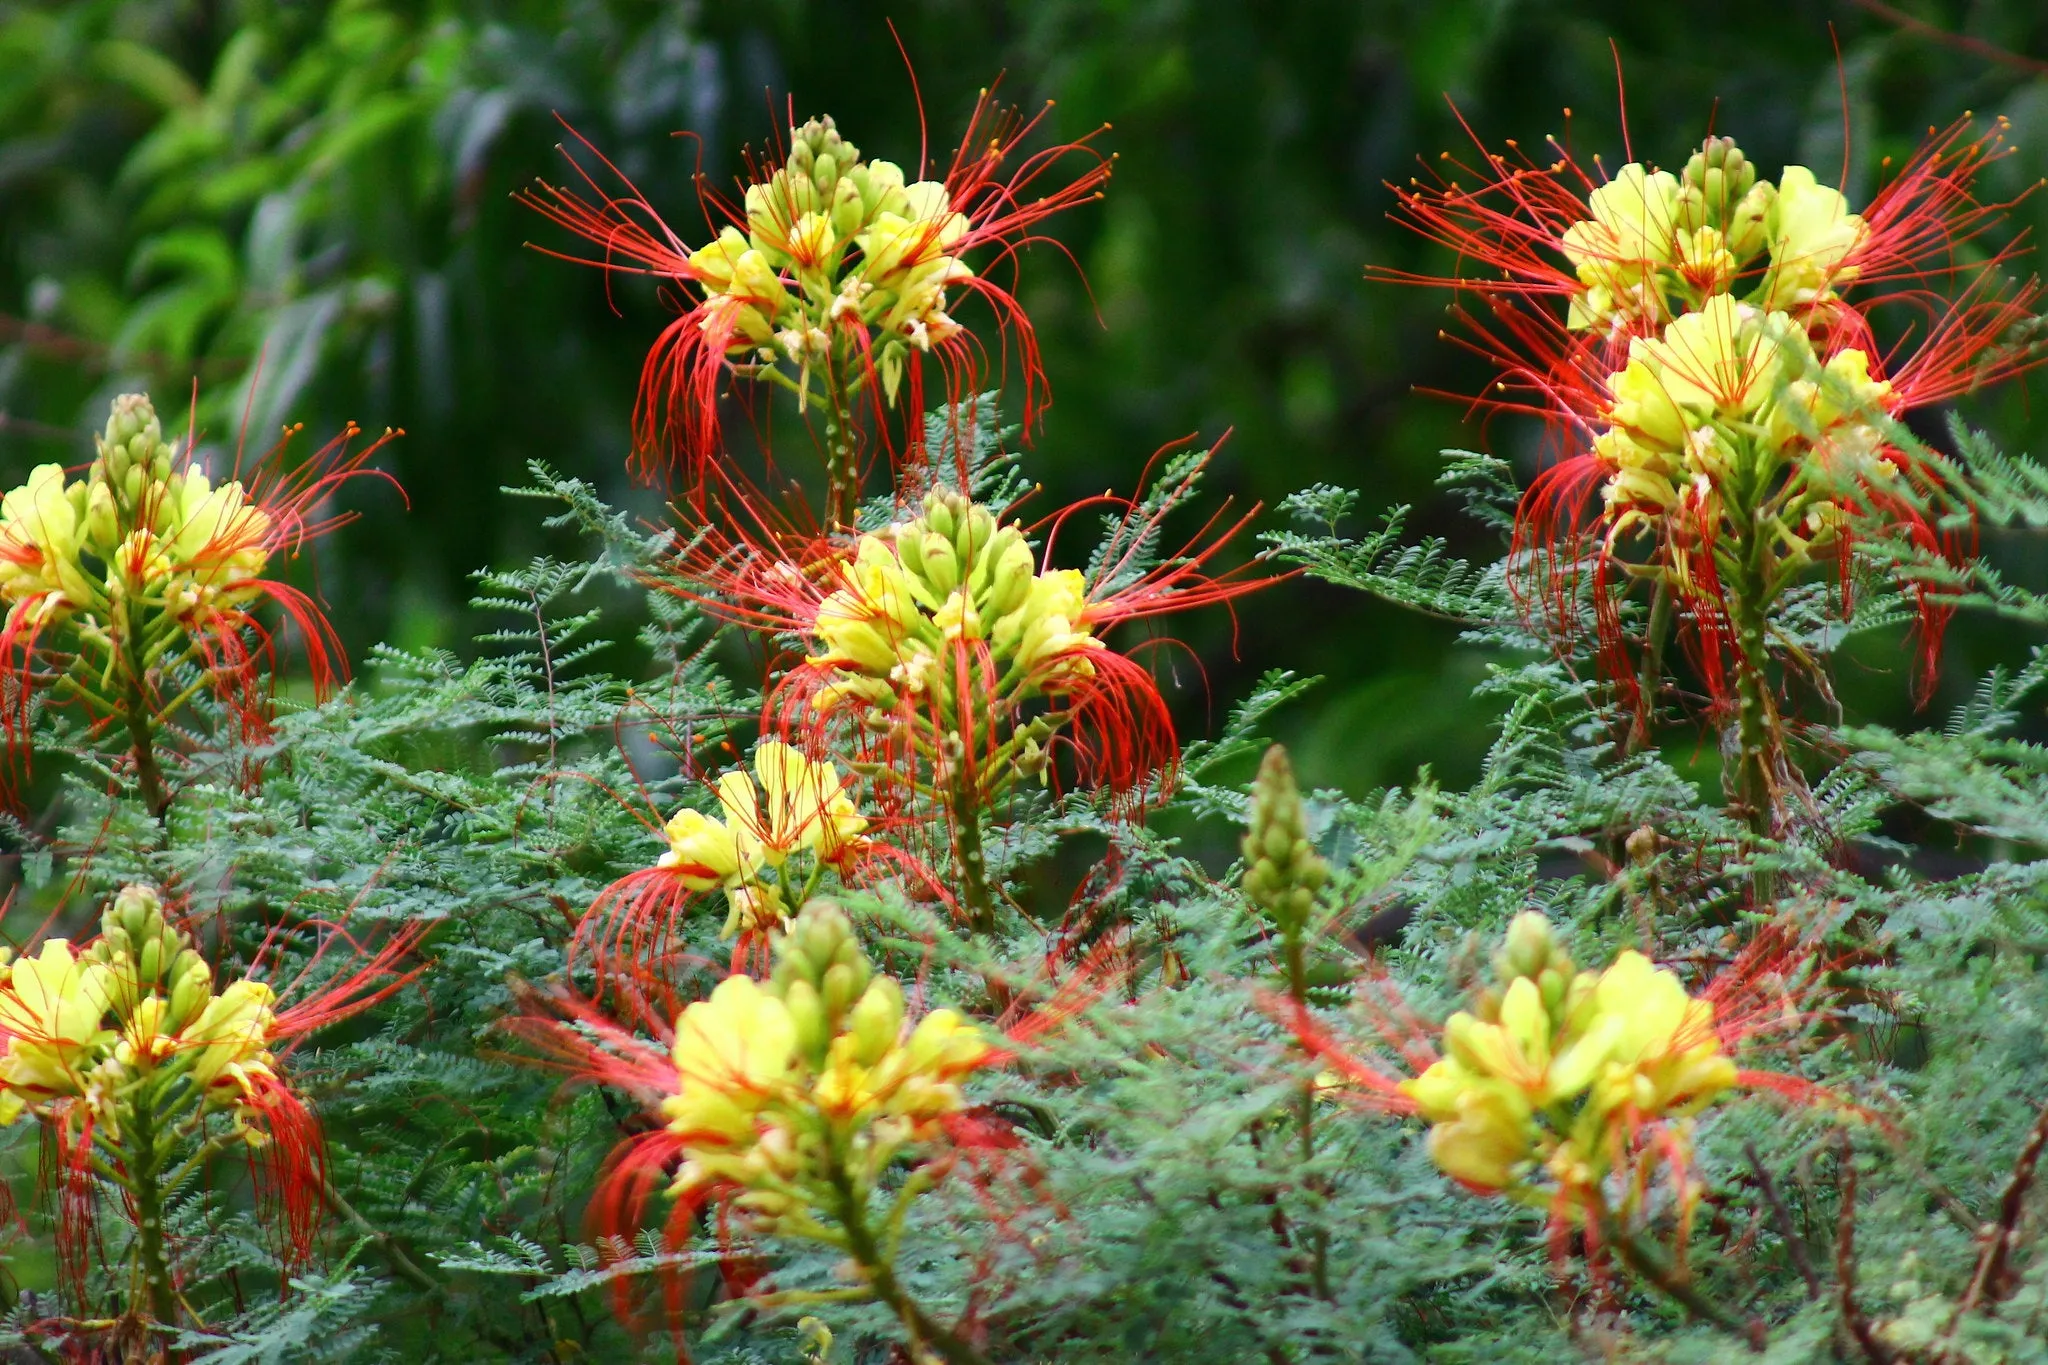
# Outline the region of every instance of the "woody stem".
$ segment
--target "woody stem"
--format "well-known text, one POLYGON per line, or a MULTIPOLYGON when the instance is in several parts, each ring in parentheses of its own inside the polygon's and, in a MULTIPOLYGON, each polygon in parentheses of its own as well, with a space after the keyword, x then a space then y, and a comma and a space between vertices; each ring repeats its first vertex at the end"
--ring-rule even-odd
POLYGON ((1611 1215, 1601 1211, 1600 1218, 1602 1234, 1624 1263, 1643 1280, 1677 1303, 1694 1317, 1744 1339, 1753 1351, 1761 1349, 1759 1338, 1761 1324, 1746 1321, 1704 1294, 1672 1266, 1662 1249, 1628 1231, 1611 1215))
POLYGON ((1672 620, 1672 596, 1668 581, 1661 574, 1657 580, 1646 630, 1637 684, 1637 712, 1632 722, 1628 745, 1629 752, 1639 751, 1651 743, 1658 693, 1662 680, 1662 653, 1672 620))

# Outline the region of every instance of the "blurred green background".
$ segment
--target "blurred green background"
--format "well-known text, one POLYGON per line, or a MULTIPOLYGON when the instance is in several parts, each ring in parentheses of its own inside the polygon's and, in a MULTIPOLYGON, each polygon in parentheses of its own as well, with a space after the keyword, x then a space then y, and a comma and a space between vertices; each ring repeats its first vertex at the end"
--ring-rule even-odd
MULTIPOLYGON (((913 59, 936 149, 950 146, 979 89, 1000 75, 1012 101, 1058 100, 1049 128, 1063 139, 1112 122, 1103 145, 1120 156, 1107 199, 1051 223, 1087 277, 1044 248, 1025 260, 1021 295, 1036 320, 1055 397, 1030 465, 1054 499, 1131 486, 1150 451, 1177 437, 1230 435, 1215 466, 1218 489, 1269 503, 1315 481, 1361 487, 1366 510, 1416 502, 1415 528, 1491 554, 1433 488, 1441 447, 1484 445, 1529 467, 1532 435, 1502 422, 1484 431, 1414 386, 1469 390, 1486 378, 1438 339, 1446 296, 1365 282, 1364 264, 1444 268, 1447 260, 1387 221, 1389 181, 1462 141, 1447 99, 1489 143, 1569 130, 1575 150, 1621 160, 1614 52, 1625 70, 1628 120, 1638 154, 1677 165, 1709 124, 1738 136, 1767 175, 1790 158, 1835 174, 1848 128, 1851 200, 1867 200, 1877 162, 1966 110, 2010 117, 2019 151, 1988 178, 1992 194, 2015 196, 2048 167, 2048 9, 2037 0, 1735 0, 1715 6, 1527 0, 1068 0, 658 4, 608 0, 411 4, 90 0, 71 4, 0 4, 0 476, 11 483, 44 460, 81 461, 111 394, 144 385, 178 409, 198 378, 204 428, 230 442, 246 404, 255 449, 291 419, 322 439, 347 420, 408 430, 385 459, 412 502, 364 484, 348 496, 364 517, 316 553, 315 576, 354 655, 376 640, 467 647, 466 574, 545 547, 533 506, 498 494, 539 457, 652 516, 659 506, 625 480, 626 427, 640 356, 668 315, 652 284, 621 284, 522 248, 529 239, 571 246, 508 196, 538 174, 560 179, 558 113, 613 157, 686 234, 700 229, 690 179, 700 138, 705 172, 726 184, 793 95, 797 117, 829 111, 868 154, 915 161, 918 111, 888 20, 913 59)), ((1224 612, 1174 622, 1179 706, 1188 730, 1201 732, 1269 665, 1327 675, 1318 699, 1285 721, 1307 779, 1360 793, 1430 762, 1449 781, 1471 776, 1487 735, 1468 692, 1485 667, 1450 628, 1299 580, 1224 612)), ((1845 701, 1867 716, 1906 717, 1900 653, 1880 646, 1845 672, 1845 701)), ((2013 448, 2036 448, 2043 417, 2016 388, 1972 410, 2013 448)), ((1982 626, 1954 633, 1947 688, 2018 644, 1982 626)), ((2016 230, 2048 215, 2045 194, 2018 210, 2016 230)))

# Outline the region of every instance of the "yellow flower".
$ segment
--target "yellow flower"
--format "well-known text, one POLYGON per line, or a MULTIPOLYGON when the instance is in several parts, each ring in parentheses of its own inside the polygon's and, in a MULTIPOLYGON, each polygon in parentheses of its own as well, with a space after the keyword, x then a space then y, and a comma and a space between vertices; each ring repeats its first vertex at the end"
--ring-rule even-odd
MULTIPOLYGON (((1078 570, 1058 570, 1037 575, 1030 583, 1022 606, 1005 621, 1015 621, 1014 666, 1030 676, 1048 664, 1056 664, 1055 673, 1062 678, 1085 678, 1093 675, 1093 668, 1084 655, 1103 646, 1092 634, 1083 618, 1087 607, 1085 579, 1078 570)), ((1001 649, 1005 632, 999 629, 993 639, 1001 649)))
POLYGON ((1681 316, 1664 329, 1662 337, 1631 346, 1631 360, 1640 359, 1671 402, 1699 417, 1741 419, 1751 416, 1770 398, 1785 367, 1780 343, 1772 328, 1765 327, 1765 315, 1725 294, 1711 297, 1701 309, 1681 316))
POLYGON ((1606 1059, 1594 1089, 1594 1104, 1603 1112, 1629 1108, 1643 1118, 1671 1117, 1691 1112, 1737 1083, 1735 1064, 1720 1049, 1710 1001, 1690 998, 1675 975, 1628 949, 1601 976, 1595 995, 1595 1009, 1606 1030, 1606 1059))
POLYGON ((178 1040, 194 1084, 203 1090, 219 1090, 215 1103, 232 1102, 253 1092, 257 1080, 274 1077, 273 1059, 266 1048, 275 1027, 274 995, 269 985, 245 979, 233 982, 207 1002, 197 1018, 182 1031, 178 1040))
POLYGON ((1811 169, 1787 165, 1779 181, 1776 196, 1764 222, 1773 265, 1760 293, 1768 307, 1781 309, 1810 304, 1831 297, 1835 284, 1854 279, 1855 271, 1842 265, 1866 236, 1866 224, 1860 216, 1849 212, 1846 199, 1838 190, 1819 184, 1811 169))
POLYGON ((0 970, 0 1036, 6 1039, 6 1052, 0 1059, 0 1122, 13 1122, 25 1103, 84 1093, 84 1073, 115 1036, 102 1025, 108 1002, 107 968, 95 962, 81 962, 65 939, 46 940, 36 956, 20 958, 0 970))
POLYGON ((176 525, 167 551, 181 568, 196 565, 205 586, 225 586, 260 575, 269 558, 265 543, 270 527, 269 514, 249 503, 242 483, 231 480, 213 488, 203 471, 192 467, 174 482, 176 486, 176 525))
POLYGON ((658 867, 671 870, 682 884, 693 890, 708 890, 728 884, 738 877, 742 868, 740 848, 732 828, 693 809, 683 808, 670 819, 664 829, 669 848, 658 860, 658 867))
POLYGON ((689 1141, 742 1142, 753 1137, 755 1114, 778 1097, 798 1066, 795 1027, 782 1001, 745 976, 733 976, 720 983, 707 1000, 689 1004, 678 1021, 672 1050, 679 1081, 678 1093, 663 1101, 662 1111, 672 1130, 689 1141))
POLYGON ((1537 1136, 1528 1099, 1512 1086, 1493 1084, 1460 1089, 1449 1113, 1432 1128, 1428 1138, 1428 1152, 1441 1170, 1455 1179, 1484 1190, 1502 1189, 1515 1181, 1519 1168, 1535 1157, 1537 1136))
POLYGON ((44 609, 46 616, 69 606, 83 606, 97 601, 101 597, 78 563, 84 535, 84 484, 66 485, 63 466, 50 464, 33 468, 26 483, 0 497, 0 595, 12 602, 45 593, 61 594, 63 601, 52 599, 44 609))
POLYGON ((1641 316, 1660 320, 1667 311, 1653 273, 1677 262, 1677 180, 1669 172, 1647 172, 1642 165, 1631 162, 1589 196, 1592 219, 1573 224, 1563 235, 1559 246, 1575 269, 1584 290, 1571 301, 1567 325, 1576 330, 1604 327, 1616 316, 1641 316))
POLYGON ((833 664, 885 678, 900 661, 904 644, 918 632, 923 620, 919 605, 934 609, 938 604, 925 584, 915 581, 906 570, 898 551, 877 536, 861 537, 853 563, 843 570, 841 587, 829 595, 818 609, 813 629, 828 651, 813 662, 833 664))
POLYGON ((806 849, 829 862, 862 843, 866 822, 851 802, 833 763, 809 761, 800 751, 783 741, 769 740, 757 746, 754 763, 760 791, 742 770, 725 773, 718 785, 726 823, 738 846, 742 863, 779 867, 793 852, 806 849))

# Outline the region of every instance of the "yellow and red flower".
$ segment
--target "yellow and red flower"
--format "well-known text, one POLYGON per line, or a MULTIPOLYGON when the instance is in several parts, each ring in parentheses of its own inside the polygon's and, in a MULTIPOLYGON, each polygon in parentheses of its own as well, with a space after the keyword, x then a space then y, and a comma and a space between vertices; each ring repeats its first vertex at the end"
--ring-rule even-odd
POLYGON ((777 380, 807 403, 817 400, 811 379, 826 369, 873 414, 903 402, 911 448, 920 446, 926 405, 921 364, 928 356, 941 366, 949 399, 980 393, 983 350, 952 316, 952 295, 977 295, 992 308, 1022 374, 1026 429, 1034 424, 1045 384, 1032 327, 1011 292, 990 273, 1015 262, 1039 221, 1096 195, 1111 166, 1082 140, 1033 152, 1021 150, 1044 117, 1017 118, 983 95, 943 180, 864 156, 825 118, 790 129, 787 150, 753 168, 737 204, 707 195, 708 242, 694 249, 665 224, 630 181, 596 156, 623 193, 613 193, 578 164, 584 192, 541 183, 521 196, 530 207, 604 251, 593 263, 608 271, 652 275, 679 287, 687 306, 652 347, 643 369, 634 425, 642 471, 676 470, 693 489, 730 472, 721 469, 717 399, 727 371, 777 380), (1071 157, 1083 161, 1081 172, 1047 193, 1041 179, 1071 157), (993 256, 975 269, 966 258, 986 249, 993 256))
POLYGON ((159 418, 146 395, 117 397, 91 466, 75 481, 59 465, 38 466, 23 485, 0 496, 0 660, 22 683, 0 715, 10 749, 25 759, 31 698, 82 705, 99 728, 140 706, 154 726, 173 722, 196 691, 211 691, 250 739, 266 730, 273 635, 254 612, 267 602, 297 629, 317 696, 326 697, 345 666, 319 607, 306 594, 268 574, 277 560, 295 555, 304 542, 349 519, 321 511, 326 498, 341 482, 369 472, 365 463, 393 433, 352 451, 353 427, 293 471, 281 468, 281 445, 251 470, 216 480, 195 457, 190 444, 165 439, 159 418))
MULTIPOLYGON (((1709 138, 1676 175, 1632 161, 1603 182, 1554 143, 1541 165, 1513 144, 1396 191, 1407 223, 1458 253, 1462 273, 1449 278, 1377 270, 1378 279, 1447 285, 1474 301, 1458 341, 1498 368, 1479 407, 1532 414, 1547 424, 1556 457, 1527 490, 1516 524, 1514 580, 1526 606, 1568 617, 1576 564, 1591 550, 1600 645, 1617 683, 1632 696, 1635 685, 1615 599, 1631 582, 1660 581, 1675 596, 1687 644, 1711 692, 1724 699, 1731 666, 1761 668, 1732 613, 1738 570, 1751 597, 1826 556, 1845 566, 1853 539, 1877 535, 1951 557, 1961 546, 1938 529, 1943 476, 1892 437, 1904 414, 2032 367, 2043 353, 2016 342, 2040 289, 2005 277, 2016 248, 1975 249, 2006 208, 1972 196, 1977 173, 2002 154, 2003 125, 1979 137, 1964 122, 1932 137, 1859 211, 1806 167, 1787 166, 1775 182, 1761 179, 1730 138, 1709 138), (1895 344, 1880 338, 1886 304, 1906 304, 1921 323, 1895 344)), ((1909 582, 1921 605, 1923 662, 1931 669, 1945 615, 1940 599, 1909 582)))

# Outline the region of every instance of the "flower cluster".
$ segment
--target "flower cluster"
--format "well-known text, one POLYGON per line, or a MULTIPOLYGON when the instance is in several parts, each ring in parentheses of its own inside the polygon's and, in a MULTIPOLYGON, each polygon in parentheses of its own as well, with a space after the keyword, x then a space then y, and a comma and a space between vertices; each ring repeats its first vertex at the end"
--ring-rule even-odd
POLYGON ((177 444, 164 439, 159 419, 146 395, 118 397, 85 478, 67 481, 62 465, 39 465, 24 484, 0 497, 0 599, 8 603, 10 618, 32 629, 74 620, 80 640, 105 655, 113 649, 119 616, 139 610, 157 615, 169 626, 206 624, 260 596, 273 541, 272 517, 251 502, 242 483, 230 479, 215 487, 197 464, 180 460, 177 444))
POLYGON ((1474 1012, 1454 1013, 1443 1028, 1444 1057, 1401 1088, 1432 1125, 1428 1150, 1441 1169, 1473 1189, 1527 1194, 1539 1172, 1575 1207, 1588 1201, 1620 1155, 1634 1148, 1641 1130, 1695 1113, 1738 1082, 1737 1068, 1720 1046, 1711 1001, 1690 997, 1674 974, 1629 949, 1602 972, 1581 971, 1554 943, 1547 920, 1527 911, 1513 923, 1498 962, 1505 986, 1482 997, 1474 1012))
POLYGON ((1027 428, 1043 382, 1028 320, 1007 289, 964 259, 977 248, 993 248, 996 262, 1011 264, 1036 222, 1095 195, 1111 168, 1082 141, 1021 156, 1018 151, 1040 120, 1010 118, 983 95, 944 179, 927 179, 887 160, 867 158, 825 117, 789 129, 787 151, 755 169, 737 205, 712 199, 713 236, 694 250, 657 217, 630 182, 616 196, 578 167, 590 195, 541 183, 521 198, 537 212, 603 249, 602 269, 650 274, 688 287, 695 296, 652 348, 643 369, 634 425, 640 458, 649 469, 675 461, 694 489, 735 477, 720 462, 717 399, 726 369, 771 382, 827 413, 833 521, 850 526, 858 499, 862 464, 853 429, 863 411, 875 414, 907 398, 910 446, 920 445, 924 402, 920 363, 928 355, 943 367, 952 399, 977 393, 981 349, 951 314, 954 295, 973 293, 991 306, 1023 372, 1027 428), (1087 163, 1072 179, 1048 192, 1035 186, 1054 165, 1076 154, 1087 163))
POLYGON ((1582 287, 1570 300, 1567 324, 1571 329, 1639 336, 1746 284, 1740 301, 1766 311, 1812 311, 1838 301, 1837 288, 1857 278, 1853 257, 1870 229, 1837 189, 1823 185, 1806 166, 1786 166, 1777 184, 1760 179, 1733 139, 1709 137, 1678 176, 1631 162, 1587 196, 1588 218, 1567 226, 1558 243, 1582 287))
POLYGON ((811 368, 831 362, 835 339, 869 355, 888 401, 894 403, 909 350, 925 352, 958 336, 962 328, 947 313, 947 289, 974 279, 974 271, 953 252, 967 238, 972 224, 953 204, 945 183, 927 180, 906 183, 902 167, 885 160, 866 161, 826 116, 794 129, 786 162, 764 180, 745 187, 744 228, 729 225, 688 260, 710 303, 699 327, 727 337, 727 355, 795 367, 800 396, 809 396, 811 368))
POLYGON ((1665 634, 1677 633, 1721 720, 1733 719, 1742 760, 1724 769, 1732 801, 1760 834, 1781 824, 1801 784, 1769 675, 1775 663, 1807 667, 1807 656, 1778 650, 1770 625, 1776 606, 1806 571, 1831 559, 1846 614, 1856 546, 1883 545, 1881 566, 1919 606, 1922 685, 1930 678, 1948 605, 1935 587, 1966 547, 1949 517, 1955 494, 1945 469, 1899 433, 1909 411, 2024 370, 2044 357, 2025 341, 2038 284, 2010 282, 2003 271, 2018 249, 1964 248, 1992 230, 2003 206, 1980 201, 1971 189, 1982 166, 1999 156, 2004 125, 1979 138, 1964 123, 1932 138, 1859 210, 1806 166, 1764 181, 1731 138, 1709 137, 1676 175, 1635 161, 1597 179, 1562 150, 1548 166, 1500 153, 1400 193, 1410 223, 1483 269, 1448 281, 1384 271, 1385 278, 1449 284, 1485 303, 1484 315, 1466 313, 1463 343, 1499 368, 1481 406, 1533 414, 1547 424, 1562 457, 1538 473, 1519 510, 1510 580, 1525 608, 1549 614, 1561 649, 1574 645, 1587 563, 1600 656, 1645 733, 1654 716, 1665 634), (1637 662, 1620 600, 1638 586, 1650 594, 1637 662), (1879 336, 1887 304, 1920 322, 1894 341, 1879 336))
POLYGON ((93 461, 77 480, 56 464, 35 467, 24 484, 0 496, 0 601, 6 604, 0 655, 25 683, 3 715, 11 744, 25 742, 28 700, 53 672, 55 699, 80 701, 99 726, 123 720, 145 794, 156 814, 167 799, 148 735, 174 719, 203 690, 217 697, 251 736, 267 723, 259 661, 270 653, 270 635, 250 612, 260 602, 271 603, 298 628, 317 694, 326 695, 337 673, 336 655, 322 614, 304 594, 266 575, 275 561, 339 519, 309 525, 308 512, 335 484, 356 474, 381 442, 347 453, 353 427, 290 477, 264 467, 249 478, 214 480, 180 443, 167 439, 149 398, 132 393, 116 399, 93 461))
POLYGON ((707 1189, 724 1191, 764 1229, 816 1232, 819 1220, 857 1219, 884 1173, 906 1149, 937 1137, 943 1120, 964 1108, 963 1078, 994 1060, 997 1052, 976 1027, 948 1009, 932 1010, 907 1029, 903 993, 895 978, 874 972, 842 911, 826 902, 813 902, 777 943, 775 971, 766 983, 736 975, 684 1010, 675 1027, 676 1092, 661 1101, 661 1112, 685 1156, 672 1188, 680 1196, 707 1189))
POLYGON ((812 761, 783 740, 763 740, 755 750, 752 777, 743 769, 728 770, 714 785, 720 812, 715 817, 688 806, 677 811, 660 830, 667 847, 654 864, 617 880, 600 895, 578 925, 573 948, 589 961, 601 982, 656 989, 676 950, 681 919, 699 897, 722 890, 728 911, 721 936, 734 940, 734 968, 755 957, 765 966, 768 940, 820 889, 828 868, 844 885, 871 850, 867 821, 855 806, 834 763, 812 761))
MULTIPOLYGON (((103 911, 100 936, 81 947, 57 938, 18 958, 0 951, 0 1125, 32 1117, 53 1131, 74 1185, 98 1173, 121 1187, 132 1201, 141 1234, 132 1248, 159 1321, 173 1320, 158 1204, 169 1182, 226 1150, 252 1151, 262 1204, 276 1216, 288 1262, 309 1256, 318 1216, 323 1162, 317 1123, 288 1083, 281 1063, 300 1037, 376 1004, 411 979, 395 966, 421 935, 419 927, 396 933, 375 953, 356 951, 350 967, 283 1003, 270 983, 250 974, 223 984, 154 888, 130 884, 103 911)), ((94 1201, 66 1198, 58 1236, 68 1275, 81 1278, 94 1201)), ((311 954, 317 963, 342 935, 331 928, 311 954)), ((259 958, 268 958, 281 939, 272 938, 259 958)))
MULTIPOLYGON (((952 491, 928 494, 921 515, 860 538, 851 561, 838 566, 840 583, 817 607, 811 630, 821 648, 805 664, 828 678, 812 698, 822 712, 850 705, 892 715, 905 706, 952 718, 981 699, 963 695, 962 654, 975 656, 964 668, 974 690, 1016 701, 1061 693, 1096 675, 1093 660, 1103 643, 1093 635, 1084 577, 1077 570, 1040 570, 1036 554, 1017 525, 999 523, 994 513, 952 491)), ((1036 738, 1018 756, 1028 769, 1044 770, 1036 738)))
POLYGON ((175 1081, 198 1114, 225 1113, 242 1141, 257 1147, 267 1139, 250 1121, 263 1092, 279 1083, 270 1045, 278 1027, 271 987, 257 980, 239 979, 216 991, 213 972, 182 931, 166 920, 160 899, 152 889, 140 885, 125 887, 104 912, 101 936, 81 952, 61 938, 45 941, 36 954, 0 963, 0 1033, 7 1041, 0 1063, 0 1123, 12 1123, 27 1113, 50 1119, 76 1103, 85 1105, 108 1138, 119 1140, 131 1093, 175 1081))
MULTIPOLYGON (((640 1021, 669 1044, 660 1048, 575 996, 560 991, 510 1026, 575 1076, 629 1092, 661 1121, 659 1128, 630 1139, 614 1153, 593 1214, 605 1231, 629 1233, 638 1225, 650 1197, 663 1187, 676 1199, 669 1235, 680 1238, 695 1210, 711 1199, 741 1213, 754 1230, 811 1238, 846 1250, 870 1273, 884 1272, 894 1250, 880 1254, 868 1231, 868 1203, 892 1166, 912 1165, 935 1177, 948 1151, 948 1122, 966 1106, 962 1081, 1003 1056, 981 1030, 949 1009, 933 1010, 910 1025, 902 989, 894 978, 875 972, 843 910, 828 900, 812 899, 774 941, 774 968, 765 980, 735 974, 667 1020, 650 1014, 640 1021)), ((929 1182, 911 1181, 897 1197, 912 1199, 929 1182)))

